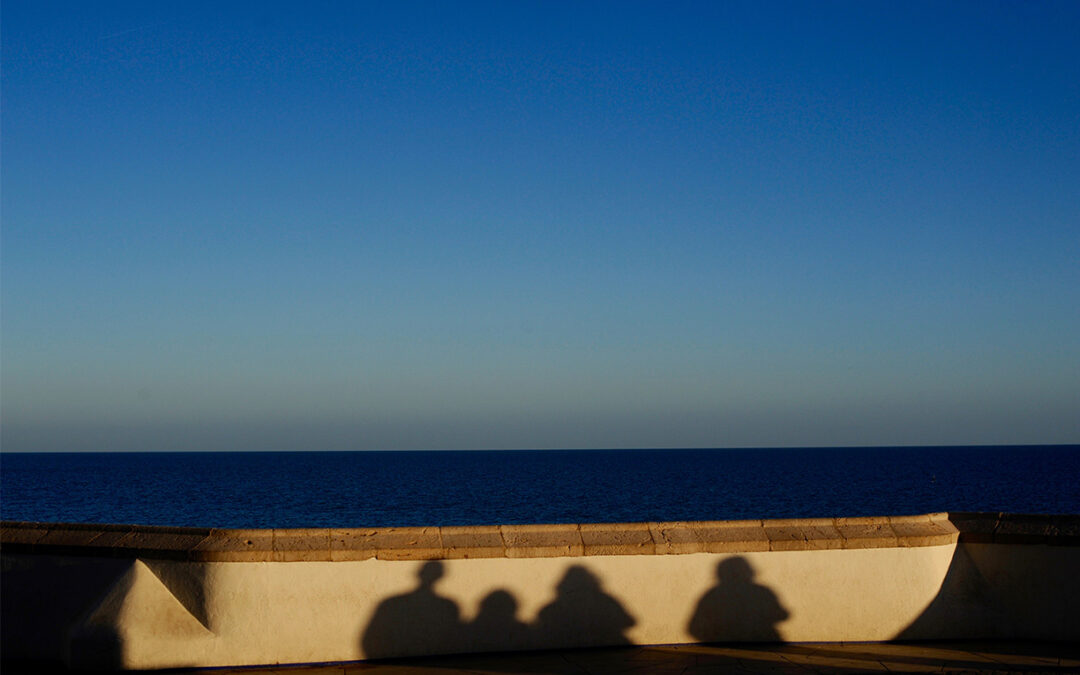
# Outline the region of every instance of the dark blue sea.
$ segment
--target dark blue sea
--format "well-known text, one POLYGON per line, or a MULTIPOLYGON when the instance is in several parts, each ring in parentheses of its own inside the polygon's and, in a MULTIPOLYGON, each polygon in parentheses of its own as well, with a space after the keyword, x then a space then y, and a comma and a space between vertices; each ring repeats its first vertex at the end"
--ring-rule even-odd
POLYGON ((571 451, 256 452, 0 454, 0 513, 5 520, 113 523, 221 527, 341 527, 728 519, 918 514, 939 511, 1003 511, 1033 513, 1080 513, 1080 446, 1054 446, 571 451))

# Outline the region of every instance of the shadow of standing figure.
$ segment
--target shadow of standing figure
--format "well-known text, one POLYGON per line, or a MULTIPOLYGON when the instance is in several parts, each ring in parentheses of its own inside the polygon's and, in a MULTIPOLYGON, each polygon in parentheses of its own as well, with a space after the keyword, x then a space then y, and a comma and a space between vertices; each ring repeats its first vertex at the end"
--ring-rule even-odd
POLYGON ((517 618, 518 602, 507 590, 498 589, 490 593, 481 601, 477 615, 469 627, 472 640, 470 646, 474 651, 486 652, 528 649, 532 647, 530 627, 517 618))
POLYGON ((623 632, 637 623, 617 600, 603 591, 599 579, 584 567, 576 565, 570 567, 557 587, 558 596, 538 613, 534 629, 536 639, 541 647, 619 646, 631 644, 623 632))
POLYGON ((781 642, 782 638, 776 628, 777 624, 787 619, 790 615, 770 589, 754 582, 754 570, 744 557, 734 557, 723 560, 717 567, 718 584, 707 592, 700 600, 688 628, 690 633, 700 642, 781 642))
POLYGON ((416 589, 408 593, 387 598, 379 604, 361 640, 364 658, 380 658, 419 654, 443 654, 461 651, 464 626, 460 619, 460 610, 456 603, 435 593, 434 585, 444 574, 442 562, 427 562, 420 569, 418 575, 419 583, 416 589))

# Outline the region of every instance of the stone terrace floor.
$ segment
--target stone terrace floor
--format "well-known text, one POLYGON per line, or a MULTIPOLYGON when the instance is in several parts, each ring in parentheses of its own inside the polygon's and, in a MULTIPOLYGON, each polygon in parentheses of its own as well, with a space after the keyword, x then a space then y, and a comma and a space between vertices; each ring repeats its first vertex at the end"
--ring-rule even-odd
MULTIPOLYGON (((589 675, 613 673, 675 675, 696 675, 734 673, 892 673, 936 672, 941 673, 1008 673, 1029 672, 1080 673, 1080 645, 1055 643, 979 642, 875 643, 827 643, 767 645, 680 645, 433 657, 324 665, 172 670, 155 672, 191 675, 389 675, 428 674, 432 675, 521 673, 563 675, 589 675)), ((35 668, 5 667, 5 675, 20 675, 44 672, 35 668)))

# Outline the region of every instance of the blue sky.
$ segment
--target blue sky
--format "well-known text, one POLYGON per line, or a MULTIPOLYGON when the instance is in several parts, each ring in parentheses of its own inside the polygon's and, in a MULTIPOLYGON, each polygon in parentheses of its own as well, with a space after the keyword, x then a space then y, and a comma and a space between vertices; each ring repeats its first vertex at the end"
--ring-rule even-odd
POLYGON ((2 446, 4 450, 134 450, 692 447, 1080 442, 1080 3, 626 3, 54 3, 5 0, 2 7, 2 446))

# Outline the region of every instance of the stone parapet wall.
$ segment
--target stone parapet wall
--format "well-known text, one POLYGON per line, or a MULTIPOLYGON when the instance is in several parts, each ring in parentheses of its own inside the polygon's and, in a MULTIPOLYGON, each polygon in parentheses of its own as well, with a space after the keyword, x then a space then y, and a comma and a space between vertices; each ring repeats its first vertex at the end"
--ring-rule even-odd
POLYGON ((151 669, 326 662, 431 654, 637 644, 749 641, 874 641, 898 639, 1025 639, 1080 640, 1080 574, 1080 516, 941 513, 920 516, 674 523, 527 525, 463 527, 252 530, 5 522, 0 533, 2 658, 63 663, 70 667, 151 669))
POLYGON ((961 542, 978 543, 1072 545, 1080 544, 1080 516, 1056 516, 991 513, 937 513, 912 516, 609 524, 574 524, 380 528, 222 529, 126 525, 2 522, 0 549, 7 552, 217 562, 288 562, 380 560, 438 560, 482 558, 574 557, 600 555, 657 555, 936 546, 961 542))

